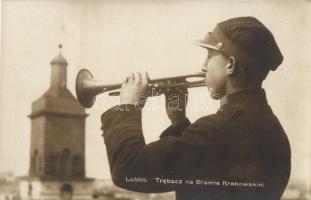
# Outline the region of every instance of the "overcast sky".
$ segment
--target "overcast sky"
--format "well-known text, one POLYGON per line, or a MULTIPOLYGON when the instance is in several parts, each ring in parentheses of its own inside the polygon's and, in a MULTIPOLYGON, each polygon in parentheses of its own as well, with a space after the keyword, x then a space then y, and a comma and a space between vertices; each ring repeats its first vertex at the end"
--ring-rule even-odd
MULTIPOLYGON (((270 73, 264 85, 270 105, 280 120, 290 139, 292 150, 292 180, 309 183, 310 171, 310 120, 311 115, 310 102, 310 54, 311 50, 310 31, 310 4, 305 1, 158 1, 54 1, 2 1, 2 58, 0 88, 1 92, 0 107, 0 171, 11 170, 18 175, 27 175, 29 166, 30 132, 30 120, 26 117, 31 111, 31 102, 38 99, 49 87, 50 79, 50 60, 58 54, 58 44, 63 43, 62 53, 69 63, 68 70, 68 87, 74 95, 74 84, 77 71, 86 66, 97 79, 105 80, 108 84, 121 82, 129 72, 148 71, 151 78, 155 78, 187 74, 199 71, 205 56, 205 50, 194 45, 194 41, 200 39, 219 22, 232 17, 243 16, 254 16, 264 23, 273 33, 284 56, 284 61, 277 71, 270 73)), ((110 178, 105 149, 100 130, 100 116, 107 108, 118 103, 118 98, 112 98, 105 95, 100 95, 94 107, 86 111, 91 115, 87 118, 86 133, 86 168, 88 176, 98 178, 110 178)), ((169 124, 165 113, 163 97, 149 99, 146 108, 156 104, 158 108, 143 112, 143 127, 147 143, 154 141, 169 124)), ((206 94, 206 88, 191 89, 188 110, 188 117, 193 121, 202 116, 215 112, 220 102, 213 101, 205 95, 198 98, 200 94, 206 94)))

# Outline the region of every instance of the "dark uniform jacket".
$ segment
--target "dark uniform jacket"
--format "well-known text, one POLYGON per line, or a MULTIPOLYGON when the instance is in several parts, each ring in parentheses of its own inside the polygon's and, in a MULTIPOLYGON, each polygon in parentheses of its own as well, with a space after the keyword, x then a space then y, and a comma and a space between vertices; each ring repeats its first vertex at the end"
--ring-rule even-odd
POLYGON ((123 105, 111 108, 101 116, 104 141, 106 145, 113 183, 122 188, 134 191, 151 193, 175 191, 177 200, 215 199, 220 200, 249 200, 261 199, 266 200, 275 200, 280 198, 288 182, 291 165, 291 155, 289 141, 280 123, 267 103, 264 89, 253 89, 240 91, 227 96, 227 100, 215 114, 205 116, 192 123, 187 120, 175 126, 167 128, 161 135, 159 140, 149 144, 145 143, 142 130, 142 112, 133 105, 123 105))

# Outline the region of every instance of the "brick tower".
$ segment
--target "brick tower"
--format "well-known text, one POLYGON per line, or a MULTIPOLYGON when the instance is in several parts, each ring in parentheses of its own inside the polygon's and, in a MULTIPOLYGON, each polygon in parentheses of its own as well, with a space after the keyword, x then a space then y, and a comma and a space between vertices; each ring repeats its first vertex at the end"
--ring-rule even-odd
POLYGON ((24 199, 91 199, 92 191, 92 179, 85 177, 85 119, 87 116, 84 109, 66 87, 67 68, 68 64, 60 52, 51 62, 51 77, 50 88, 37 100, 32 103, 32 111, 29 117, 31 120, 31 138, 30 161, 29 176, 22 179, 20 186, 21 196, 24 199))

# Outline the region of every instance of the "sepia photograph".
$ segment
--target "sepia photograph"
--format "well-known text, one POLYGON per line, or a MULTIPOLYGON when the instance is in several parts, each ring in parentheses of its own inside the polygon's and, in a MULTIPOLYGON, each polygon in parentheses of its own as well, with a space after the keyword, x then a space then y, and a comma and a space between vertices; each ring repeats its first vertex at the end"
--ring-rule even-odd
POLYGON ((1 5, 0 132, 0 200, 311 200, 311 89, 311 36, 311 1, 305 0, 127 0, 1 0, 1 5))

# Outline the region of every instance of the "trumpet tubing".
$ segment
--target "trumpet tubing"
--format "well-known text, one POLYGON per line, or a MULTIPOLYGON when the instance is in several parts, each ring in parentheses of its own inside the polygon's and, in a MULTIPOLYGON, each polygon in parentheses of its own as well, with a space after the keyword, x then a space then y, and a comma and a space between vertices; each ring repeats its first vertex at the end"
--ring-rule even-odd
MULTIPOLYGON (((79 101, 81 105, 87 108, 92 107, 96 99, 96 95, 114 90, 120 89, 123 84, 106 84, 101 81, 94 79, 92 74, 86 69, 82 69, 77 73, 76 84, 76 93, 79 101)), ((205 86, 205 81, 204 79, 197 81, 188 82, 186 79, 189 78, 201 77, 201 78, 205 77, 205 73, 201 72, 194 74, 179 76, 171 77, 155 79, 149 81, 148 92, 147 90, 148 96, 156 96, 160 95, 170 88, 183 87, 187 88, 200 87, 205 86)), ((120 91, 109 92, 109 96, 115 96, 120 94, 120 91)))

